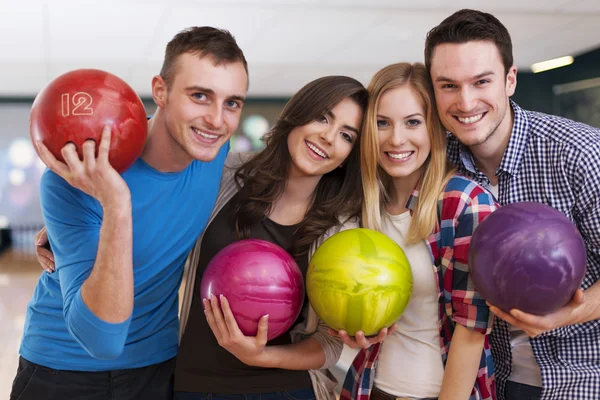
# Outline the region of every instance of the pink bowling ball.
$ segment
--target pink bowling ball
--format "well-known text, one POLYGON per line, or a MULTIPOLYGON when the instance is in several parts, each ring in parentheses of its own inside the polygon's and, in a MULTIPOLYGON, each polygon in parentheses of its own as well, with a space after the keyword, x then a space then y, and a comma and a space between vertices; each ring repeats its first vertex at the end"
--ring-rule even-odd
POLYGON ((201 297, 208 300, 212 294, 218 298, 221 294, 226 297, 241 331, 248 336, 256 336, 258 328, 258 323, 261 317, 268 314, 268 341, 288 331, 300 314, 305 296, 305 290, 303 276, 293 257, 280 247, 268 241, 257 239, 245 239, 233 243, 220 250, 208 264, 201 281, 201 297))

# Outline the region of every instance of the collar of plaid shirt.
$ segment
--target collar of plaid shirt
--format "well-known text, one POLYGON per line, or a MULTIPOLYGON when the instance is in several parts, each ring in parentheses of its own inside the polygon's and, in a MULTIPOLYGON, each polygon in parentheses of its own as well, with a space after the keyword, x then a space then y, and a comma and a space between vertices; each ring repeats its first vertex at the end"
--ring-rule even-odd
MULTIPOLYGON (((495 173, 497 177, 504 172, 510 175, 516 175, 521 167, 523 155, 527 146, 530 134, 528 118, 525 112, 517 104, 510 100, 510 111, 514 118, 512 131, 507 148, 500 164, 495 173)), ((489 179, 480 171, 475 167, 475 163, 472 155, 468 148, 449 132, 447 132, 448 144, 448 156, 455 166, 461 164, 471 173, 476 174, 479 181, 489 183, 489 179)))

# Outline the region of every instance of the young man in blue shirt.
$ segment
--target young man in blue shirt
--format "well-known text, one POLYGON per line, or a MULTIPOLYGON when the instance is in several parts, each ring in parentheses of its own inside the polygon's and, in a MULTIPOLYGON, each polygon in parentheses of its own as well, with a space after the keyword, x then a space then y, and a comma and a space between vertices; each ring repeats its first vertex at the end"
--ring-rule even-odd
POLYGON ((83 162, 77 156, 74 145, 68 144, 61 150, 66 163, 58 162, 41 143, 37 144, 41 158, 49 168, 41 179, 41 202, 44 219, 56 266, 55 274, 43 273, 28 306, 17 374, 12 389, 11 400, 56 399, 172 399, 173 367, 178 345, 178 292, 187 255, 205 226, 214 205, 231 136, 237 128, 248 86, 247 63, 235 40, 228 32, 208 27, 194 27, 177 34, 167 46, 161 74, 152 79, 152 94, 158 110, 149 120, 148 139, 141 157, 121 176, 107 163, 111 129, 104 129, 96 158, 94 141, 83 144, 83 162))
POLYGON ((528 315, 518 310, 500 310, 492 305, 491 310, 499 317, 491 334, 491 348, 494 360, 498 400, 600 399, 600 282, 600 130, 568 119, 524 110, 510 99, 516 89, 516 68, 513 63, 511 38, 506 28, 491 14, 473 10, 459 10, 427 33, 425 61, 433 82, 439 117, 449 132, 448 155, 460 172, 477 181, 494 193, 500 204, 528 201, 545 203, 564 213, 579 229, 587 248, 587 272, 581 288, 570 303, 556 312, 545 316, 528 315))

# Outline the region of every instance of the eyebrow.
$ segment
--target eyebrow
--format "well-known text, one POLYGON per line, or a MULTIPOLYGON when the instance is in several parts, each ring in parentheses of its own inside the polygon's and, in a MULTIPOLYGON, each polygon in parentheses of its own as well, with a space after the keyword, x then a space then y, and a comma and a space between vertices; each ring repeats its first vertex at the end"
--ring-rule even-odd
MULTIPOLYGON (((354 132, 357 135, 359 135, 359 131, 356 128, 349 125, 343 125, 344 128, 354 132)), ((336 118, 336 117, 334 113, 330 110, 328 112, 327 110, 327 115, 329 115, 334 121, 336 118)))
MULTIPOLYGON (((410 115, 404 117, 404 119, 412 118, 413 117, 420 116, 424 118, 424 116, 420 113, 414 113, 410 115)), ((377 118, 387 119, 391 119, 390 118, 384 115, 378 114, 377 113, 377 118)))
MULTIPOLYGON (((185 91, 197 91, 202 92, 208 94, 214 95, 216 93, 212 89, 195 85, 187 87, 186 87, 185 91)), ((243 102, 245 102, 245 97, 240 95, 233 95, 228 97, 228 100, 237 100, 243 102)))
MULTIPOLYGON (((469 80, 476 80, 489 76, 494 75, 494 71, 486 71, 482 73, 474 76, 469 80)), ((444 76, 438 76, 435 81, 438 82, 452 82, 456 81, 452 79, 444 76)))

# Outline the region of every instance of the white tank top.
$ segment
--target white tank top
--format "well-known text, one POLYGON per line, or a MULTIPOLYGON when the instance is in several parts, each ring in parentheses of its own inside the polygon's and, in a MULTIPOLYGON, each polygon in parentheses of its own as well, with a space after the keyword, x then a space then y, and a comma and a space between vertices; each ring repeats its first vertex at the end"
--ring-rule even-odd
POLYGON ((413 292, 407 308, 397 323, 396 333, 384 339, 376 371, 375 384, 379 389, 398 397, 435 398, 439 396, 444 374, 440 347, 438 293, 434 267, 432 263, 429 249, 424 241, 410 246, 405 245, 408 229, 411 219, 409 211, 395 216, 387 214, 382 227, 383 232, 400 245, 405 252, 410 263, 413 276, 413 292))

